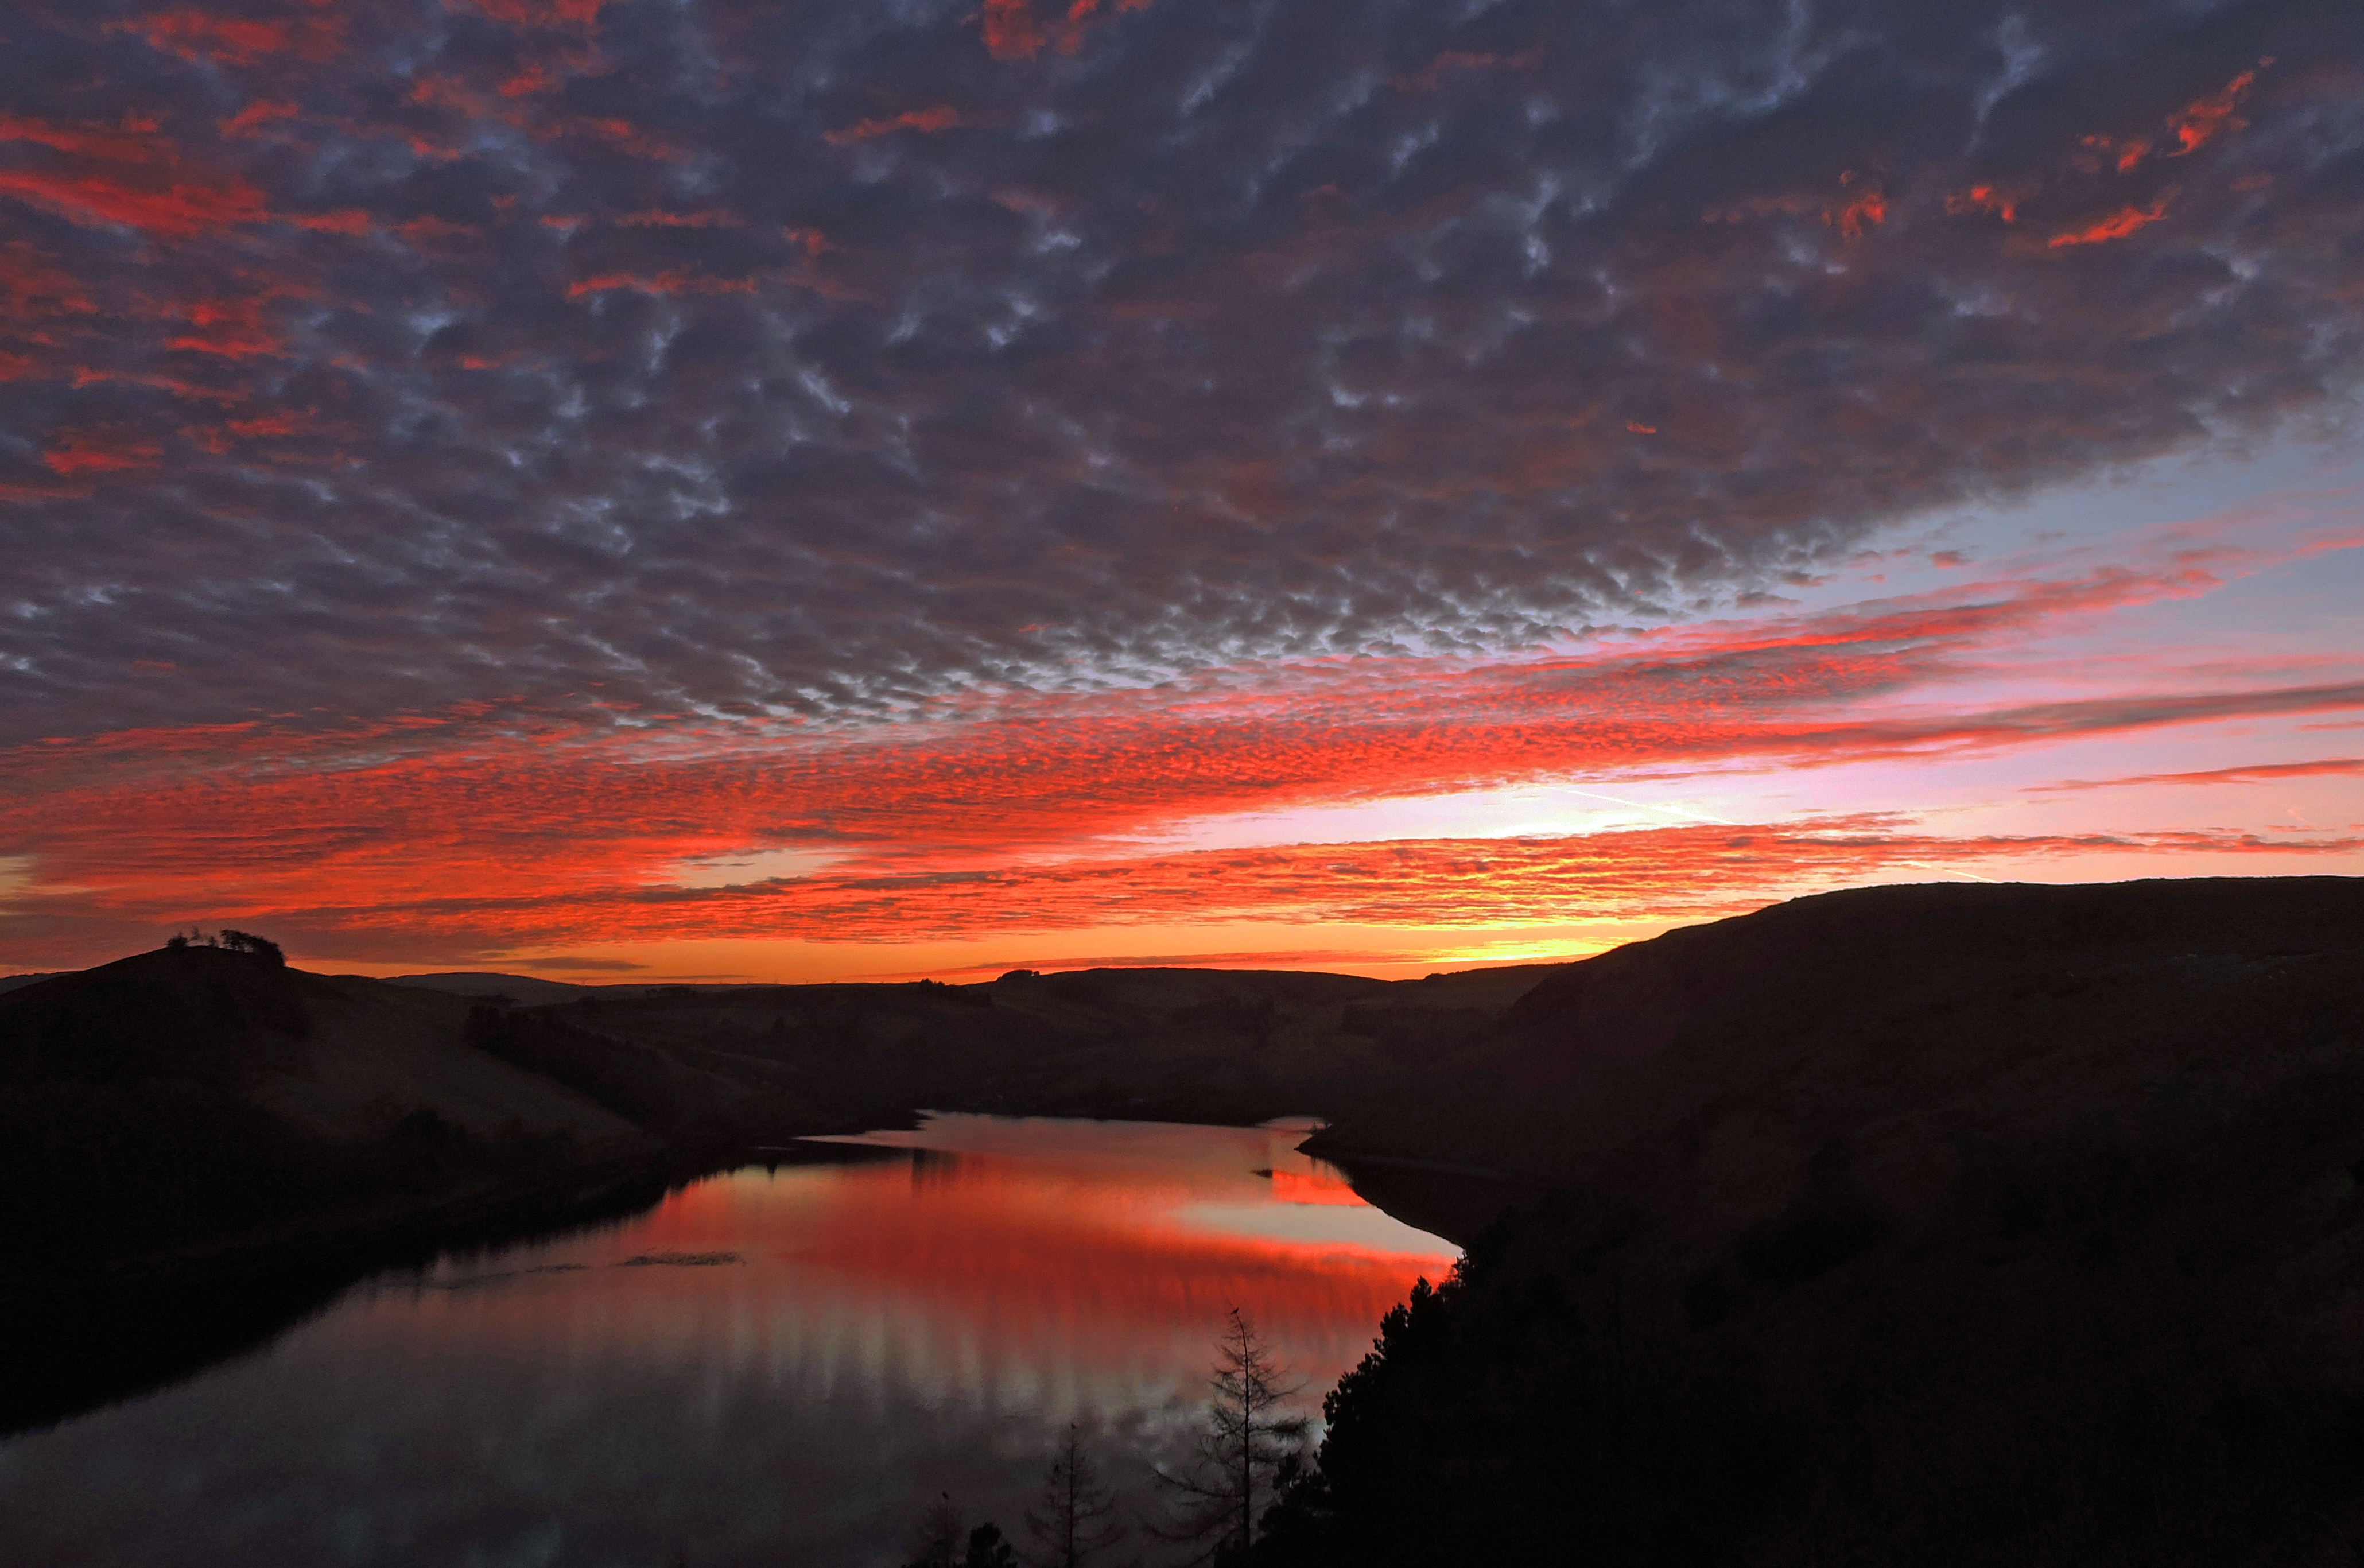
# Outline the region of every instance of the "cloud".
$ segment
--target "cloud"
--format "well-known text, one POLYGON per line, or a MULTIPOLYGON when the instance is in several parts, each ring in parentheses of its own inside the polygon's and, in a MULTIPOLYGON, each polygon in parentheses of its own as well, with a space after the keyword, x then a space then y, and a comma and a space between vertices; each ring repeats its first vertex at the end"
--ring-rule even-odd
POLYGON ((933 107, 904 111, 899 114, 865 118, 851 126, 830 130, 824 133, 824 140, 832 145, 843 145, 871 139, 900 130, 911 130, 932 134, 957 128, 963 123, 958 111, 950 106, 939 106, 933 107))
POLYGON ((2255 764, 2183 773, 2139 774, 2098 781, 2072 780, 2034 787, 2039 792, 2053 793, 2162 784, 2203 785, 2224 784, 2251 784, 2297 778, 2364 774, 2364 758, 2335 758, 2290 762, 2255 764))
MULTIPOLYGON (((1634 873, 1572 904, 1574 840, 1549 851, 1433 840, 1399 865, 1377 845, 1176 855, 1176 828, 1212 818, 1643 775, 1973 757, 2208 725, 2364 711, 2364 682, 2335 660, 2295 684, 2286 662, 2182 672, 2162 667, 2102 695, 2058 695, 2059 669, 2027 662, 2029 645, 2323 551, 2324 540, 2259 551, 2185 526, 2160 531, 2153 563, 1946 582, 1942 590, 1830 609, 1669 628, 1517 660, 1373 659, 1237 669, 1145 690, 960 695, 886 724, 748 723, 621 706, 556 716, 518 700, 325 725, 301 716, 34 742, 0 754, 13 805, 1 850, 39 867, 19 898, 49 932, 165 927, 197 914, 304 931, 361 957, 432 940, 459 958, 536 947, 733 934, 856 940, 1247 918, 1448 926, 1590 917, 1626 895, 1655 911, 1707 909, 1722 886, 1761 898, 1831 878, 2072 854, 2354 855, 2350 840, 2150 831, 1953 839, 1897 818, 1713 826, 1702 838, 1584 840, 1708 856, 1656 882, 1634 873), (1728 861, 1732 833, 1780 852, 1728 861), (684 865, 746 866, 739 877, 683 876, 684 865)), ((182 673, 160 647, 138 651, 160 682, 182 673)))
POLYGON ((2300 0, 2209 11, 1921 4, 1827 7, 1277 5, 1249 11, 1031 0, 867 6, 574 0, 126 12, 26 0, 0 69, 0 491, 12 548, 0 597, 0 727, 9 838, 101 923, 191 905, 234 871, 242 899, 351 932, 448 895, 507 910, 642 895, 682 861, 775 844, 847 850, 846 876, 1122 858, 1116 840, 1183 817, 1377 799, 1580 772, 1948 755, 2245 716, 2345 712, 2353 670, 2147 673, 2111 691, 1955 700, 2031 628, 2206 590, 2238 552, 1986 583, 1831 614, 1731 618, 1840 570, 1904 517, 2028 495, 2135 461, 2347 422, 2364 355, 2364 83, 2343 18, 2300 0))
POLYGON ((2273 0, 2208 17, 2082 10, 2026 21, 2036 65, 2013 76, 1995 50, 1997 7, 1910 6, 1807 17, 1682 7, 1633 21, 1517 0, 1476 14, 1287 5, 1217 24, 1186 6, 665 6, 504 4, 351 11, 335 50, 265 50, 288 14, 170 7, 128 28, 50 3, 12 15, 0 189, 28 289, 0 330, 6 424, 41 445, 0 455, 0 483, 38 551, 12 591, 0 704, 14 739, 329 706, 362 716, 496 697, 835 722, 986 689, 1087 691, 1262 661, 1516 650, 1604 623, 1693 617, 1828 568, 1901 515, 2032 492, 2127 461, 2331 417, 2355 385, 2359 182, 2347 37, 2319 6, 2273 0), (43 494, 51 434, 99 428, 162 459, 43 494), (193 397, 257 418, 317 408, 318 422, 263 454, 187 436, 193 397), (128 624, 217 651, 173 680, 129 679, 114 650, 128 624), (2077 169, 2092 134, 2180 150, 2077 169), (206 302, 249 302, 250 317, 195 325, 206 302))

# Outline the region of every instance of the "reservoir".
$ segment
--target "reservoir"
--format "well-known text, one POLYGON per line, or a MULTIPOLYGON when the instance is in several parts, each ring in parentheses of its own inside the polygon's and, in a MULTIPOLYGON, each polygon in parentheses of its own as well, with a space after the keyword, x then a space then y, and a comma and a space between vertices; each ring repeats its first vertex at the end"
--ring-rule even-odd
MULTIPOLYGON (((368 1279, 263 1349, 171 1387, 0 1445, 0 1558, 43 1564, 580 1565, 894 1568, 910 1558, 921 1513, 945 1497, 967 1523, 992 1518, 1025 1550, 1024 1515, 1072 1426, 1130 1517, 1153 1521, 1164 1501, 1152 1467, 1180 1462, 1204 1407, 1216 1337, 1235 1307, 1259 1329, 1318 1421, 1321 1396, 1369 1349, 1380 1318, 1421 1277, 1441 1279, 1455 1251, 1361 1201, 1335 1171, 1295 1151, 1310 1123, 1249 1129, 938 1115, 915 1130, 864 1133, 702 1179, 630 1219, 368 1279)), ((1143 1532, 1119 1557, 1160 1562, 1176 1551, 1143 1532)))

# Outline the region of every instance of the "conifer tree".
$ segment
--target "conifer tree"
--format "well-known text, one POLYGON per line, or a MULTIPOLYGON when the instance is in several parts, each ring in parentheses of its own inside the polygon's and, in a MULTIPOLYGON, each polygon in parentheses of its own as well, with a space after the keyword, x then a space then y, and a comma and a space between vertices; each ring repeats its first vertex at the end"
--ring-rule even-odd
POLYGON ((1118 1513, 1115 1495, 1102 1484, 1076 1425, 1071 1424, 1051 1465, 1039 1504, 1026 1513, 1027 1525, 1037 1548, 1033 1560, 1042 1568, 1087 1568, 1121 1542, 1127 1530, 1118 1513))
POLYGON ((1199 1561, 1245 1561, 1261 1504, 1273 1497, 1283 1465, 1299 1455, 1309 1423, 1306 1417, 1282 1414, 1282 1408, 1303 1386, 1288 1379, 1251 1322, 1235 1307, 1221 1340, 1204 1428, 1197 1437, 1193 1464, 1179 1473, 1157 1472, 1175 1496, 1173 1522, 1156 1531, 1166 1539, 1199 1546, 1199 1561))

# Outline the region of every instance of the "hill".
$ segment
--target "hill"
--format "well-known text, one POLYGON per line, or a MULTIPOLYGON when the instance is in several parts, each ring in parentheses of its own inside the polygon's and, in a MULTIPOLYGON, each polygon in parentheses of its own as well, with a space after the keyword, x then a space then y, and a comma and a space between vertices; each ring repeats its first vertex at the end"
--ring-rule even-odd
POLYGON ((463 997, 531 1005, 545 1005, 568 1001, 595 989, 586 985, 492 972, 443 972, 386 977, 385 984, 432 991, 463 997))
MULTIPOLYGON (((2364 1009, 2364 878, 2168 880, 2072 886, 1932 884, 1868 888, 1803 898, 1556 967, 1481 1038, 1438 1061, 1411 1095, 1359 1114, 1311 1146, 1333 1156, 1438 1162, 1634 1196, 1702 1242, 1770 1216, 1805 1191, 1814 1157, 1835 1142, 1848 1149, 1853 1180, 1897 1213, 1919 1212, 2007 1151, 2085 1136, 2105 1121, 2131 1140, 2147 1129, 2167 1137, 2262 1104, 2289 1081, 2353 1061, 2364 1009)), ((1484 1219, 1475 1214, 1455 1223, 1465 1240, 1484 1219)))
POLYGON ((546 1013, 608 1033, 675 1050, 700 1047, 779 1066, 800 1095, 843 1121, 884 1126, 917 1108, 1251 1124, 1285 1114, 1338 1115, 1383 1101, 1399 1081, 1491 1026, 1550 966, 1520 970, 1488 970, 1404 983, 1313 973, 1165 968, 1083 970, 1045 975, 1019 971, 982 985, 848 984, 806 986, 598 988, 546 1013))
POLYGON ((1606 1562, 2186 1563, 2352 1562, 2364 1528, 2364 880, 2327 878, 1869 889, 1803 899, 1569 964, 1533 987, 1493 1029, 1314 1140, 1399 1207, 1473 1241, 1464 1269, 1388 1320, 1378 1351, 1333 1396, 1320 1481, 1299 1488, 1259 1561, 1301 1564, 1544 1560, 1580 1538, 1606 1562), (1506 1191, 1551 1194, 1486 1228, 1506 1191), (1484 1167, 1523 1186, 1437 1176, 1484 1167))
POLYGON ((307 974, 253 954, 196 947, 158 951, 0 995, 0 1221, 13 1243, 0 1262, 0 1298, 42 1292, 82 1278, 151 1271, 232 1249, 276 1249, 418 1205, 484 1194, 588 1165, 641 1162, 685 1142, 810 1121, 814 1114, 755 1073, 727 1075, 683 1056, 574 1032, 544 1030, 534 1053, 504 1050, 467 1000, 360 979, 307 974))

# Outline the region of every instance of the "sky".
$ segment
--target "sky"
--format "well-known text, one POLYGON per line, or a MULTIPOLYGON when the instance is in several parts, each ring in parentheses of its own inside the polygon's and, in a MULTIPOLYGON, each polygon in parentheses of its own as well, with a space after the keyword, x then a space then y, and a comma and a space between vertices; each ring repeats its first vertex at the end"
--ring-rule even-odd
POLYGON ((370 973, 483 968, 581 980, 979 978, 1010 968, 1182 962, 1400 974, 1580 954, 1800 895, 1876 883, 2364 873, 2364 14, 2348 0, 2160 4, 1216 0, 14 0, 0 35, 0 970, 72 968, 145 949, 186 925, 262 931, 307 967, 370 973))

